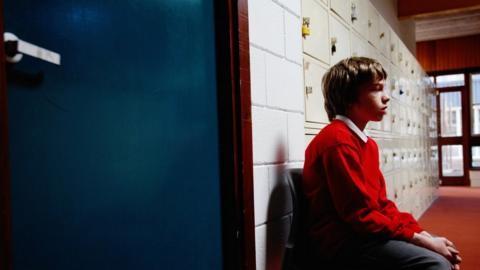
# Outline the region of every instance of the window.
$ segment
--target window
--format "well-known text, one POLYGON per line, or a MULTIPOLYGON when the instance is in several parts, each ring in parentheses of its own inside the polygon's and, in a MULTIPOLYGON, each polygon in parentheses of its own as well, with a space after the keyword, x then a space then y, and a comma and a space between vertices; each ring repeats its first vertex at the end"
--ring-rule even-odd
POLYGON ((463 149, 462 145, 442 145, 442 172, 443 176, 463 176, 464 172, 463 171, 463 149))
POLYGON ((437 76, 436 79, 436 87, 439 88, 451 87, 464 86, 465 84, 464 74, 454 74, 450 75, 445 75, 437 76))
POLYGON ((440 94, 440 111, 441 113, 440 118, 441 124, 440 122, 441 136, 444 137, 449 137, 462 136, 462 127, 461 114, 462 110, 461 105, 461 92, 445 92, 440 94))
POLYGON ((472 148, 471 146, 472 160, 472 167, 480 168, 480 146, 473 146, 472 148))
POLYGON ((472 135, 480 135, 480 74, 472 74, 470 78, 471 78, 471 94, 470 92, 471 98, 471 125, 472 135))

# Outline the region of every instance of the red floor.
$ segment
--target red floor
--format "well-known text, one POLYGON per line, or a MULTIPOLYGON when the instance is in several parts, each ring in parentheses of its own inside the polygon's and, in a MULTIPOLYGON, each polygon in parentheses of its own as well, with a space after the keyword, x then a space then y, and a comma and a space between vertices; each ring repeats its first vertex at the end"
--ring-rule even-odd
POLYGON ((463 261, 461 265, 461 270, 480 270, 480 188, 454 187, 441 187, 439 193, 439 197, 429 209, 424 214, 419 221, 421 226, 428 231, 437 235, 445 236, 456 244, 457 248, 460 250, 463 261))

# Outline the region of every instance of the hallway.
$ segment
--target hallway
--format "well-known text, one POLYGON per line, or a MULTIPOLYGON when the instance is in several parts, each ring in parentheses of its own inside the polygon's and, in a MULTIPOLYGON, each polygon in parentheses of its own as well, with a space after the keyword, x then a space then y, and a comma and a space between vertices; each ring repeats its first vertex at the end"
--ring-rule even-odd
POLYGON ((463 259, 461 266, 461 270, 480 270, 480 188, 456 187, 441 187, 439 190, 439 197, 420 219, 419 222, 424 229, 434 234, 444 236, 453 241, 460 251, 463 259))

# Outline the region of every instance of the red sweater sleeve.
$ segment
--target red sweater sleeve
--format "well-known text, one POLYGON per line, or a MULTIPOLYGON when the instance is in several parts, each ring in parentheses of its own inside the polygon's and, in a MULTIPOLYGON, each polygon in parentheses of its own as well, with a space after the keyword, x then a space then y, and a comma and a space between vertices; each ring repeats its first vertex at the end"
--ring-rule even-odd
POLYGON ((404 212, 400 212, 394 202, 393 202, 387 198, 386 193, 385 181, 383 176, 380 172, 380 178, 381 188, 379 194, 379 200, 381 208, 383 213, 390 217, 398 216, 398 217, 405 226, 417 233, 423 231, 423 230, 413 216, 409 213, 404 212))
POLYGON ((328 186, 331 193, 333 203, 341 219, 352 226, 354 230, 360 233, 383 235, 393 239, 401 239, 409 241, 413 237, 414 231, 406 226, 398 215, 388 216, 382 213, 382 208, 378 199, 378 191, 372 188, 371 183, 372 179, 366 179, 360 160, 360 153, 354 146, 346 145, 336 145, 328 149, 322 153, 322 161, 328 186))

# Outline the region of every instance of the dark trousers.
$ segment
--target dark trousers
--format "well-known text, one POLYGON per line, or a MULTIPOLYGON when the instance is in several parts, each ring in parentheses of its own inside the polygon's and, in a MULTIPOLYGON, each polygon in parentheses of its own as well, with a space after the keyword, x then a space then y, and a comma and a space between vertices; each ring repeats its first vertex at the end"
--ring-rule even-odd
POLYGON ((341 251, 335 261, 336 267, 330 269, 354 270, 451 270, 451 263, 439 254, 424 248, 412 244, 407 242, 395 240, 371 240, 369 241, 363 241, 347 248, 341 251))

